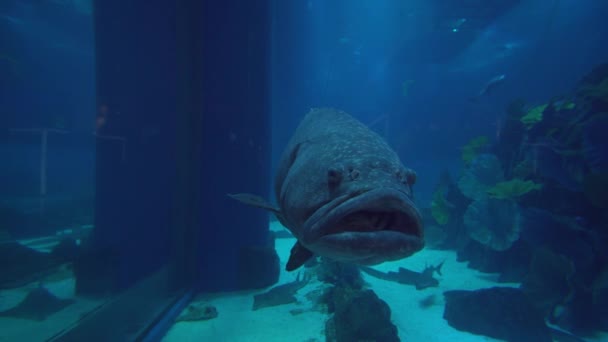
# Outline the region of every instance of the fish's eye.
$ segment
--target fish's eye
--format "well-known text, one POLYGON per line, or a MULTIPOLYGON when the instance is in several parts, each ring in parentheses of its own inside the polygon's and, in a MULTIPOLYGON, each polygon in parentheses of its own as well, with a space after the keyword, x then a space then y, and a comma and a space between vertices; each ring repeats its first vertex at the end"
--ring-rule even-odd
POLYGON ((406 169, 404 173, 400 175, 405 179, 400 179, 405 183, 411 185, 415 184, 417 179, 417 176, 415 171, 410 169, 406 169))
POLYGON ((342 178, 342 173, 340 169, 335 167, 330 167, 327 172, 328 182, 331 185, 335 185, 341 182, 342 178))

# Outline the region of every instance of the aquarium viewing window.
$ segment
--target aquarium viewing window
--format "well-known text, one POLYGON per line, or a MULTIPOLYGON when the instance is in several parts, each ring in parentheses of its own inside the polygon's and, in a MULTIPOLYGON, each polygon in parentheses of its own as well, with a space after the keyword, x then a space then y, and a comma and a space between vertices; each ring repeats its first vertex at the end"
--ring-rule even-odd
POLYGON ((607 133, 608 129, 608 1, 516 0, 460 1, 434 0, 224 0, 129 1, 117 0, 3 0, 0 9, 0 341, 332 341, 608 341, 607 133))

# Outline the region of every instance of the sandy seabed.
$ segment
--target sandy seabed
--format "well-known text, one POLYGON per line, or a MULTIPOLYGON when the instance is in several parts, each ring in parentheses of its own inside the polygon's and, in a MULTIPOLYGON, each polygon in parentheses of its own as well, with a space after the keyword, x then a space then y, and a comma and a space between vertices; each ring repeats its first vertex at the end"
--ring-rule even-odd
MULTIPOLYGON (((385 263, 373 267, 381 271, 396 271, 399 266, 422 272, 426 265, 434 265, 444 261, 442 276, 435 276, 440 282, 439 287, 418 291, 414 287, 382 280, 363 274, 365 280, 381 299, 387 302, 392 312, 392 321, 397 327, 401 341, 439 342, 444 341, 499 341, 488 337, 475 335, 453 329, 443 318, 444 302, 443 292, 456 289, 473 290, 495 286, 518 286, 518 284, 499 284, 495 282, 496 276, 483 273, 467 268, 466 263, 456 262, 456 253, 449 251, 430 250, 426 249, 409 258, 394 262, 385 263), (423 308, 419 302, 430 297, 435 304, 423 308)), ((206 295, 195 299, 215 306, 219 313, 218 317, 209 321, 193 322, 177 322, 164 337, 165 342, 212 341, 283 342, 287 341, 300 342, 325 341, 324 328, 328 315, 314 309, 312 303, 304 296, 309 292, 324 286, 315 279, 297 293, 298 303, 264 308, 252 312, 253 296, 266 290, 206 295), (295 309, 303 311, 295 316, 289 312, 295 309)), ((276 239, 276 247, 283 270, 295 239, 276 239)), ((295 280, 297 272, 288 273, 282 270, 279 284, 295 280)), ((274 230, 283 229, 277 224, 270 227, 274 230)))

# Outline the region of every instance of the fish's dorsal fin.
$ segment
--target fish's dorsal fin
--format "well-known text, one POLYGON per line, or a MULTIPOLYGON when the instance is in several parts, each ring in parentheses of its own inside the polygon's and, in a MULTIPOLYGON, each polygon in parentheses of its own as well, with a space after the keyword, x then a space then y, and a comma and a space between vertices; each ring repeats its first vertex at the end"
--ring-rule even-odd
POLYGON ((286 271, 292 271, 297 269, 307 262, 311 258, 315 255, 309 250, 300 244, 299 240, 294 245, 291 250, 289 258, 286 265, 286 271))
POLYGON ((255 207, 271 211, 276 214, 280 214, 280 210, 261 197, 253 194, 245 193, 238 193, 234 194, 226 194, 230 197, 245 204, 255 207))

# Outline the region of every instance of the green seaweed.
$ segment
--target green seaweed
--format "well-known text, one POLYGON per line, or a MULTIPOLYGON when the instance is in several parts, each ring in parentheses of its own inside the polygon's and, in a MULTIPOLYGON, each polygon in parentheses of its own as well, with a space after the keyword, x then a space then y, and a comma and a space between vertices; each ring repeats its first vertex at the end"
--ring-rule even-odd
POLYGON ((563 110, 571 110, 575 108, 576 108, 576 104, 573 102, 569 101, 564 103, 558 107, 558 110, 562 111, 563 110))
POLYGON ((535 124, 541 121, 542 121, 543 115, 544 110, 546 109, 548 105, 547 104, 543 104, 532 108, 520 119, 521 121, 528 130, 532 128, 535 124))
POLYGON ((466 145, 462 147, 462 152, 461 156, 464 163, 468 166, 472 160, 476 158, 488 144, 488 138, 485 136, 479 136, 469 141, 466 145))
POLYGON ((498 183, 486 191, 491 198, 502 199, 514 199, 534 190, 539 190, 542 188, 542 184, 536 183, 530 180, 525 181, 517 178, 511 180, 498 183))
POLYGON ((449 222, 450 216, 450 208, 454 206, 446 200, 445 195, 445 190, 439 187, 433 194, 433 198, 431 204, 431 214, 435 221, 440 225, 445 225, 449 222))

